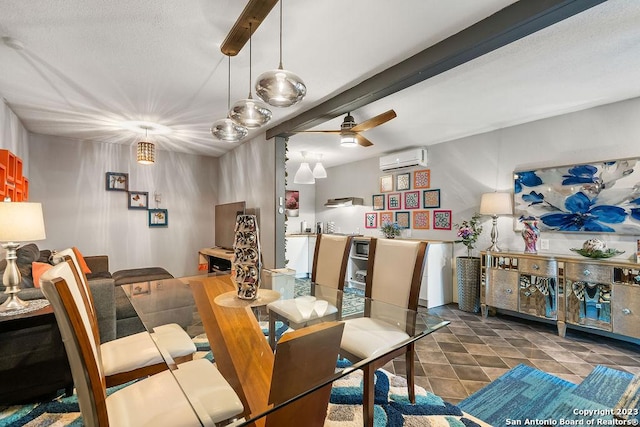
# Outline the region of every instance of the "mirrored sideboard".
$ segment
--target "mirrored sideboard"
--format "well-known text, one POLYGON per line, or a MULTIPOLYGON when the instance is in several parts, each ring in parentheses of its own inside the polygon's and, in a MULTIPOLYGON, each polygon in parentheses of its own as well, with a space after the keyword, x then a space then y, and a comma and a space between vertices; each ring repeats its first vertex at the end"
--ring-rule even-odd
POLYGON ((492 309, 502 310, 525 315, 530 318, 537 318, 556 323, 559 335, 564 337, 567 327, 586 328, 595 332, 603 332, 640 340, 640 291, 640 265, 620 259, 593 259, 569 255, 533 254, 510 252, 486 252, 481 252, 481 300, 482 314, 486 318, 492 309))

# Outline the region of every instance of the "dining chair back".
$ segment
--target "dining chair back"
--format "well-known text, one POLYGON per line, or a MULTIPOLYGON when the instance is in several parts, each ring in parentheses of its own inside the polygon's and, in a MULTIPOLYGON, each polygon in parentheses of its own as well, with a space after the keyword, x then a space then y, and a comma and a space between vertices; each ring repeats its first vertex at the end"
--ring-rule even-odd
POLYGON ((351 248, 352 237, 348 236, 323 234, 317 236, 314 252, 314 258, 312 268, 311 281, 317 284, 342 290, 344 287, 349 253, 351 248))

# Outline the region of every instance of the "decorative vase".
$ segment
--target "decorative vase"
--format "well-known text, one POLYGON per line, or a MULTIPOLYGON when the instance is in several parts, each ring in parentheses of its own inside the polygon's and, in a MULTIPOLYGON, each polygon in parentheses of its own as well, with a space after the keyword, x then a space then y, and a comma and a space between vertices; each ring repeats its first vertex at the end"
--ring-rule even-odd
POLYGON ((456 265, 458 292, 458 305, 460 310, 468 312, 478 313, 480 308, 480 258, 476 257, 456 257, 456 265))
POLYGON ((385 238, 390 239, 394 239, 395 237, 395 235, 393 234, 385 234, 385 238))
POLYGON ((537 241, 540 235, 540 233, 537 220, 524 220, 523 223, 522 237, 524 238, 525 246, 524 253, 537 253, 537 241))
POLYGON ((255 215, 238 215, 235 226, 234 255, 235 280, 237 287, 237 294, 238 298, 248 300, 253 300, 257 298, 260 285, 262 268, 258 227, 255 215))

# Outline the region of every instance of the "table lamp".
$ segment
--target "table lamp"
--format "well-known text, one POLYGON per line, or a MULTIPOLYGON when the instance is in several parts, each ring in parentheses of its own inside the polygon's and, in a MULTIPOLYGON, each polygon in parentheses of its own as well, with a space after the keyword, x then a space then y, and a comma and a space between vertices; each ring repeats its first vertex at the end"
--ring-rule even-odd
POLYGON ((497 220, 499 215, 511 215, 512 213, 511 193, 491 192, 482 194, 480 206, 480 215, 492 215, 493 224, 491 232, 491 245, 486 251, 499 252, 502 250, 497 246, 498 234, 497 220))
POLYGON ((20 291, 21 275, 16 263, 16 251, 20 242, 28 242, 46 239, 42 209, 42 205, 38 203, 14 202, 6 199, 0 203, 0 242, 7 242, 1 245, 6 251, 7 265, 3 277, 3 284, 6 288, 5 292, 8 296, 7 300, 0 306, 0 311, 9 311, 25 308, 29 303, 21 300, 16 294, 20 291))

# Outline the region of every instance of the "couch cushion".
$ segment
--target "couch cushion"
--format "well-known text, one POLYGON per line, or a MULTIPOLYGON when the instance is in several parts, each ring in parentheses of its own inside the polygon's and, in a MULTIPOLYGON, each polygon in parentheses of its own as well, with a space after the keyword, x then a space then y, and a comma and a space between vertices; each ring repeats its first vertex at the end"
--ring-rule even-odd
POLYGON ((112 278, 111 273, 107 271, 102 271, 100 272, 94 272, 86 274, 87 280, 100 279, 107 279, 112 278))
POLYGON ((169 272, 162 268, 158 267, 149 267, 147 268, 141 268, 116 271, 112 275, 116 286, 133 283, 155 280, 174 278, 169 272))
POLYGON ((39 262, 33 262, 32 265, 32 271, 34 287, 36 288, 40 288, 40 278, 43 273, 49 269, 53 267, 51 264, 39 262))
POLYGON ((74 253, 75 254, 79 265, 82 270, 82 272, 86 274, 91 273, 91 271, 78 248, 74 246, 72 249, 74 253))

